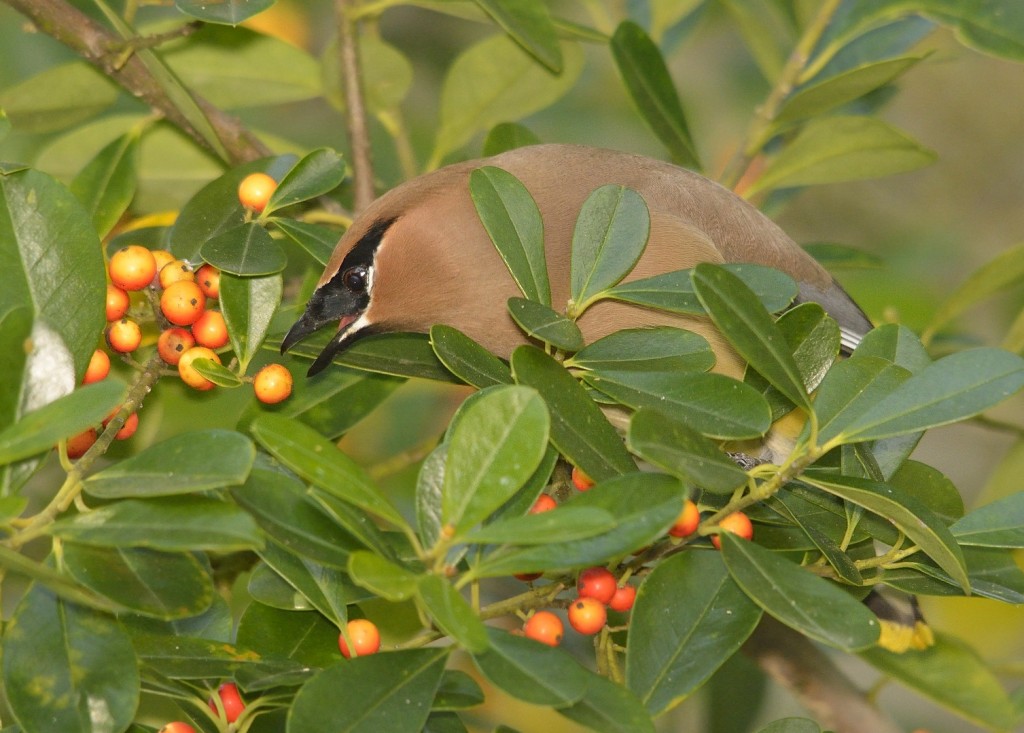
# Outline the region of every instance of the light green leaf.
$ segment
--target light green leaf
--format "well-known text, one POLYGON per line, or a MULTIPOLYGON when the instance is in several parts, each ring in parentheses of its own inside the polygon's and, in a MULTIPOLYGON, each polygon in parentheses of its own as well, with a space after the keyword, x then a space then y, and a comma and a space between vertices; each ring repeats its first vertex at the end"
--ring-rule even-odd
POLYGON ((295 163, 280 181, 266 205, 263 215, 268 215, 279 209, 314 198, 327 193, 338 187, 345 178, 345 165, 342 156, 330 148, 319 148, 309 153, 295 163))
POLYGON ((438 575, 428 574, 420 577, 418 584, 418 597, 429 615, 443 632, 458 641, 461 646, 471 653, 477 654, 486 651, 489 646, 487 629, 475 611, 457 590, 446 580, 438 575))
POLYGON ((267 220, 272 223, 290 239, 304 249, 321 265, 326 265, 333 250, 341 235, 338 231, 322 226, 283 217, 271 217, 267 220))
POLYGON ((989 547, 1020 548, 1024 547, 1024 493, 1017 493, 990 503, 969 513, 949 528, 960 545, 989 547))
POLYGON ((175 5, 182 13, 203 21, 211 23, 219 23, 235 26, 269 8, 274 4, 275 0, 222 0, 218 2, 211 3, 204 0, 175 0, 175 5))
POLYGON ((349 555, 348 572, 353 582, 389 601, 396 602, 405 600, 416 596, 418 577, 415 573, 372 552, 366 551, 356 551, 349 555))
POLYGON ((475 0, 476 4, 486 13, 519 44, 538 61, 555 74, 562 72, 563 59, 555 28, 548 10, 547 3, 542 0, 475 0))
POLYGON ((118 88, 107 76, 83 61, 75 61, 48 68, 23 81, 4 90, 0 95, 0 105, 13 127, 27 132, 40 133, 52 132, 75 126, 90 119, 114 104, 118 97, 118 88))
POLYGON ((72 193, 80 200, 92 217, 97 234, 102 238, 107 235, 125 212, 133 199, 136 187, 136 159, 139 146, 138 132, 130 132, 104 147, 74 179, 69 186, 72 193))
POLYGON ((525 126, 517 123, 511 123, 505 122, 494 126, 489 132, 484 142, 482 151, 484 156, 488 157, 522 147, 541 143, 540 138, 525 126))
POLYGON ((257 276, 274 274, 284 269, 287 264, 287 258, 280 246, 258 222, 247 222, 216 235, 205 241, 201 247, 199 253, 203 260, 225 272, 242 276, 257 276))

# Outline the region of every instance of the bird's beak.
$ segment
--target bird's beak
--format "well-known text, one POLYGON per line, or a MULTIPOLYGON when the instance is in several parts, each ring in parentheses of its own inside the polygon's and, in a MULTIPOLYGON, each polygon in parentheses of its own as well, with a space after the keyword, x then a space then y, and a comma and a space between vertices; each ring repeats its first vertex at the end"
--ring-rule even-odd
POLYGON ((326 297, 318 291, 311 299, 304 313, 293 325, 283 339, 280 347, 281 353, 285 353, 301 341, 328 324, 334 324, 337 328, 336 334, 318 356, 309 369, 308 375, 311 376, 321 371, 329 365, 336 354, 346 346, 348 341, 356 336, 359 329, 351 329, 362 313, 361 309, 338 298, 326 297))

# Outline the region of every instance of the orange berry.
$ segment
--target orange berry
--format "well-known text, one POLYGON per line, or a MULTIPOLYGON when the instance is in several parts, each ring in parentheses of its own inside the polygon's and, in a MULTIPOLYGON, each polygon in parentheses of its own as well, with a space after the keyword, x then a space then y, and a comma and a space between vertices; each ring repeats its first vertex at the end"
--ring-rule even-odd
POLYGON ((176 721, 164 725, 157 733, 196 733, 195 728, 188 724, 180 721, 176 721))
POLYGON ((123 353, 129 353, 138 348, 141 343, 142 335, 140 326, 132 320, 127 318, 123 318, 118 321, 109 324, 106 333, 108 344, 116 351, 123 353))
POLYGON ((72 459, 78 459, 95 443, 98 437, 97 431, 93 428, 89 428, 83 432, 67 439, 66 450, 68 457, 72 459))
MULTIPOLYGON (((223 710, 225 720, 229 723, 234 723, 241 715, 245 708, 245 704, 241 697, 236 684, 231 682, 221 684, 216 694, 219 696, 223 710)), ((215 714, 219 714, 215 700, 212 696, 208 701, 208 704, 215 714)))
POLYGON ((668 534, 672 536, 681 538, 690 536, 696 531, 700 522, 700 514, 697 506, 692 500, 686 499, 681 513, 672 527, 668 530, 668 534))
POLYGON ((157 274, 165 266, 176 259, 176 258, 173 254, 166 250, 160 249, 155 249, 151 251, 157 266, 157 274))
POLYGON ((200 345, 215 349, 225 346, 229 340, 226 324, 220 311, 206 310, 191 327, 192 334, 196 342, 200 345))
POLYGON ((256 398, 265 404, 274 404, 282 401, 290 395, 293 381, 290 373, 283 365, 274 363, 263 367, 254 377, 254 389, 256 398))
POLYGON ((586 635, 592 635, 597 633, 606 625, 607 615, 605 605, 593 597, 581 597, 571 603, 567 613, 570 625, 579 633, 586 635))
MULTIPOLYGON (((374 623, 367 619, 352 619, 347 624, 347 632, 356 656, 363 656, 376 653, 380 647, 380 632, 374 623)), ((344 635, 339 635, 338 643, 340 651, 345 658, 351 658, 352 654, 345 640, 344 635)))
POLYGON ((221 273, 218 269, 209 264, 204 264, 195 272, 195 278, 201 289, 208 298, 218 298, 221 273))
POLYGON ((124 290, 112 284, 108 284, 106 296, 106 320, 109 322, 118 320, 125 316, 130 306, 130 299, 128 293, 124 290))
POLYGON ((188 385, 199 391, 205 391, 211 389, 216 385, 197 371, 191 363, 197 359, 202 358, 209 359, 219 364, 221 363, 219 356, 212 350, 206 347, 197 346, 188 349, 182 353, 177 366, 181 379, 188 385))
POLYGON ((577 589, 580 598, 594 598, 602 604, 607 604, 616 592, 617 584, 615 577, 607 568, 596 566, 582 570, 578 578, 577 589))
POLYGON ((165 362, 171 365, 177 365, 182 354, 195 345, 195 340, 188 330, 177 327, 171 327, 163 331, 158 339, 157 345, 158 353, 165 362))
MULTIPOLYGON (((131 437, 136 431, 139 423, 139 419, 137 413, 131 413, 125 420, 122 426, 115 435, 115 439, 120 440, 125 440, 131 437)), ((117 407, 103 422, 104 428, 112 420, 119 410, 117 407)))
POLYGON ((589 476, 578 467, 574 466, 571 475, 572 482, 579 491, 586 491, 593 487, 596 483, 589 476))
POLYGON ((564 634, 564 627, 558 616, 549 611, 542 610, 534 613, 525 623, 523 629, 525 636, 550 646, 559 646, 564 634))
POLYGON ((158 277, 160 286, 165 289, 174 282, 185 281, 195 281, 195 275, 193 269, 189 263, 184 260, 173 260, 161 268, 158 277))
POLYGON ((625 585, 617 588, 608 605, 611 609, 620 612, 625 612, 630 610, 634 604, 637 592, 635 587, 630 585, 625 585))
POLYGON ((110 360, 108 355, 102 349, 96 349, 91 357, 83 378, 83 385, 93 383, 104 379, 108 374, 110 370, 110 360))
MULTIPOLYGON (((735 534, 743 539, 748 540, 752 539, 753 535, 753 526, 748 516, 744 513, 740 511, 728 515, 721 520, 718 524, 718 528, 723 532, 730 532, 735 534)), ((721 544, 718 536, 712 536, 711 540, 713 545, 720 550, 721 544)))
POLYGON ((175 325, 182 326, 191 325, 199 319, 205 309, 205 296, 197 284, 193 281, 180 281, 171 284, 163 291, 160 301, 161 310, 168 321, 175 325))
POLYGON ((559 506, 554 498, 547 494, 541 494, 527 513, 532 514, 542 513, 556 509, 559 506))
POLYGON ((139 245, 129 245, 119 250, 112 255, 108 265, 109 276, 114 285, 124 290, 134 291, 143 289, 152 282, 157 271, 156 261, 150 250, 139 245))
POLYGON ((278 185, 274 178, 264 173, 254 173, 245 177, 241 182, 238 189, 238 197, 241 204, 245 207, 257 213, 263 212, 271 196, 276 189, 278 185))

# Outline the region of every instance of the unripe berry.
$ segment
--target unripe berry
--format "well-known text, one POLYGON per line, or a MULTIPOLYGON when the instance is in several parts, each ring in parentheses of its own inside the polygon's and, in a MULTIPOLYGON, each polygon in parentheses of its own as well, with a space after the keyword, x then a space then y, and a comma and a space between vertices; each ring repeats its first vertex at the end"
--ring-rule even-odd
POLYGON ((541 610, 534 613, 525 623, 523 629, 525 636, 550 646, 558 646, 564 635, 564 627, 558 616, 549 611, 541 610))
POLYGON ((570 603, 567 614, 570 625, 579 633, 586 635, 592 635, 597 633, 605 626, 607 619, 607 613, 604 604, 592 597, 581 597, 570 603))
POLYGON ((625 612, 630 610, 634 604, 637 592, 635 587, 630 585, 625 585, 617 588, 615 593, 608 604, 609 608, 619 612, 625 612))
POLYGON ((613 596, 617 588, 617 583, 615 577, 607 568, 595 566, 582 571, 579 576, 577 586, 578 593, 581 598, 587 597, 596 599, 602 604, 607 604, 613 596))
POLYGON ((187 385, 202 392, 211 389, 216 385, 197 371, 191 363, 197 359, 202 358, 209 359, 219 364, 221 363, 219 356, 209 348, 196 346, 186 350, 181 356, 178 363, 178 370, 181 378, 187 385))
POLYGON ((109 324, 106 334, 108 343, 112 349, 121 353, 129 353, 138 348, 141 343, 142 337, 141 329, 137 323, 126 317, 118 321, 109 324))
MULTIPOLYGON (((730 532, 735 534, 743 539, 748 540, 752 539, 753 535, 753 526, 748 516, 744 513, 740 511, 728 515, 721 520, 718 524, 719 529, 724 532, 730 532)), ((721 548, 720 538, 716 535, 711 538, 712 544, 719 549, 721 548)))
POLYGON ((671 528, 669 529, 668 534, 672 536, 681 538, 689 536, 696 532, 700 522, 700 514, 697 505, 691 500, 687 499, 684 504, 683 510, 671 528))
POLYGON ((218 298, 221 273, 217 268, 207 263, 200 267, 195 274, 195 280, 205 295, 209 298, 218 298))
POLYGON ((238 189, 238 197, 241 204, 245 207, 257 213, 263 212, 271 196, 276 189, 278 184, 272 177, 264 173, 254 173, 245 177, 241 182, 238 189))
POLYGON ((184 260, 179 260, 172 261, 161 268, 158 276, 160 287, 165 289, 174 282, 185 281, 195 281, 195 275, 191 266, 184 260))
POLYGON ((274 404, 282 401, 290 395, 292 387, 292 377, 289 371, 283 365, 274 363, 263 367, 256 375, 254 379, 254 391, 257 399, 266 404, 274 404))
MULTIPOLYGON (((241 697, 237 687, 234 683, 229 682, 221 684, 217 692, 222 705, 225 719, 229 723, 234 723, 241 715, 245 708, 245 704, 241 697)), ((218 714, 217 705, 212 697, 208 700, 208 704, 215 714, 218 714)))
MULTIPOLYGON (((356 655, 363 656, 376 653, 380 647, 380 636, 379 631, 374 623, 367 619, 353 619, 347 623, 346 629, 356 655)), ((340 651, 345 658, 351 658, 352 654, 343 636, 339 634, 338 642, 340 651)))
POLYGON ((108 375, 110 370, 110 360, 106 352, 101 349, 96 349, 92 355, 83 378, 83 385, 100 381, 108 375))
POLYGON ((106 295, 106 319, 108 322, 118 320, 125 316, 130 306, 130 299, 128 293, 120 288, 112 284, 108 284, 106 295))
POLYGON ((179 326, 191 325, 199 319, 205 308, 205 296, 197 284, 193 281, 181 281, 170 284, 163 292, 160 301, 161 310, 168 321, 179 326))
POLYGON ((191 328, 192 334, 196 342, 200 345, 215 349, 225 346, 230 341, 224 318, 219 311, 205 310, 191 328))
POLYGON ((195 339, 187 329, 172 327, 163 331, 158 339, 157 345, 158 353, 165 362, 171 365, 177 365, 182 354, 195 345, 195 339))
POLYGON ((593 487, 595 483, 589 476, 578 467, 574 466, 571 473, 571 480, 576 489, 580 491, 586 491, 593 487))
POLYGON ((152 282, 157 271, 157 265, 152 253, 146 248, 139 245, 129 245, 119 250, 112 255, 108 267, 111 280, 114 285, 124 290, 134 291, 143 289, 152 282))

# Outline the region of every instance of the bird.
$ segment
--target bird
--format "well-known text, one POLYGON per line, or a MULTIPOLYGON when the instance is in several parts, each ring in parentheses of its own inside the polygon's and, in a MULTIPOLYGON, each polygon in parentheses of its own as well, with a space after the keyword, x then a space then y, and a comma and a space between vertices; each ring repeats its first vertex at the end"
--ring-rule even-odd
MULTIPOLYGON (((360 212, 338 242, 301 316, 282 339, 282 353, 323 327, 334 326, 335 334, 309 367, 310 377, 325 369, 338 354, 364 335, 386 332, 427 332, 436 324, 452 325, 504 360, 529 339, 509 316, 507 299, 522 295, 479 218, 470 193, 469 178, 473 171, 488 165, 503 169, 522 181, 541 213, 552 304, 567 303, 570 297, 570 254, 575 220, 589 193, 606 184, 630 187, 644 198, 651 219, 647 245, 625 282, 693 267, 700 263, 750 263, 774 268, 790 275, 799 287, 796 302, 817 302, 840 326, 842 353, 849 354, 873 326, 869 318, 829 272, 756 207, 728 189, 695 172, 651 157, 580 145, 538 144, 510 150, 491 157, 455 163, 412 179, 390 190, 360 212)), ((592 304, 576 321, 587 344, 624 328, 671 326, 694 331, 707 339, 716 356, 715 371, 741 380, 746 364, 706 317, 673 314, 611 299, 592 304)), ((791 447, 802 425, 791 420, 783 443, 791 447)), ((907 623, 912 627, 921 620, 915 611, 907 623)))

